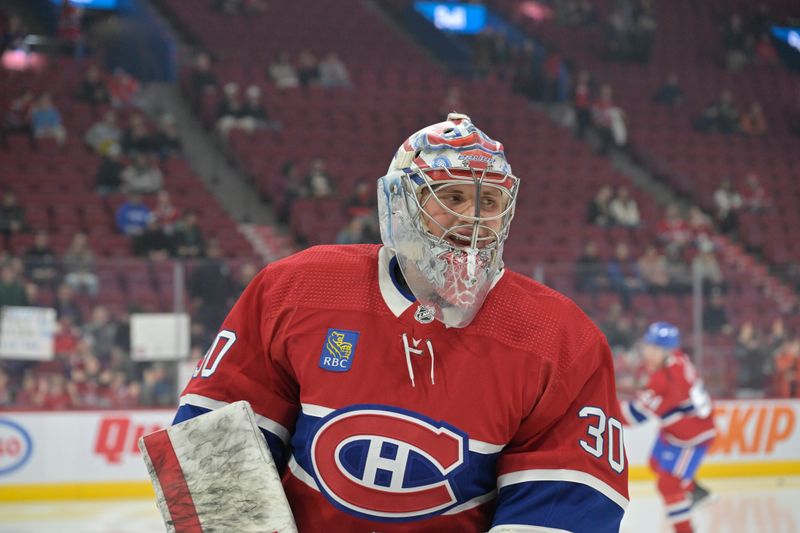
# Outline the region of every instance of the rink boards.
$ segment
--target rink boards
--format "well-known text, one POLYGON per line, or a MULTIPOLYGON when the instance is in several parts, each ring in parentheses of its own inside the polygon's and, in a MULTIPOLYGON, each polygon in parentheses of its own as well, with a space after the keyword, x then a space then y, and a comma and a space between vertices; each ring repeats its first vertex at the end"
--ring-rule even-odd
MULTIPOLYGON (((150 496, 153 492, 136 444, 139 437, 170 424, 174 410, 133 410, 129 411, 41 412, 0 412, 0 501, 150 496)), ((702 477, 800 475, 800 400, 732 400, 715 402, 716 421, 719 433, 701 470, 702 477)), ((657 431, 655 423, 625 429, 625 443, 632 480, 648 478, 647 460, 657 431)))

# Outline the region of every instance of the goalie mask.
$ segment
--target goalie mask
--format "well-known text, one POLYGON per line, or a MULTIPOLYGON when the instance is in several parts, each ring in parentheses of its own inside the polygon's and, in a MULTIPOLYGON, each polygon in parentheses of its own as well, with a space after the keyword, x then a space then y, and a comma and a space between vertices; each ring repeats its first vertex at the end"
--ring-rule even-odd
POLYGON ((506 160, 502 144, 490 138, 472 124, 468 116, 451 113, 444 122, 429 126, 410 136, 397 151, 386 175, 378 180, 378 195, 381 236, 385 246, 393 251, 410 290, 421 304, 431 309, 438 320, 451 327, 463 327, 469 324, 481 307, 502 267, 502 252, 514 211, 519 183, 506 160))

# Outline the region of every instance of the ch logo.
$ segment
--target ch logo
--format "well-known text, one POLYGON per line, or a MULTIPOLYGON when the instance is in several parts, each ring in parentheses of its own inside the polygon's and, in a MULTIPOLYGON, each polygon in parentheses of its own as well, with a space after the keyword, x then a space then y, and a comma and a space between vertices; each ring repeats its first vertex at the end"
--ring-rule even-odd
POLYGON ((449 480, 465 463, 467 439, 463 433, 443 423, 430 420, 409 411, 400 411, 390 407, 369 405, 353 407, 333 413, 324 419, 311 440, 310 451, 314 474, 322 491, 333 503, 347 512, 364 515, 372 519, 408 519, 434 514, 451 506, 459 500, 449 480))

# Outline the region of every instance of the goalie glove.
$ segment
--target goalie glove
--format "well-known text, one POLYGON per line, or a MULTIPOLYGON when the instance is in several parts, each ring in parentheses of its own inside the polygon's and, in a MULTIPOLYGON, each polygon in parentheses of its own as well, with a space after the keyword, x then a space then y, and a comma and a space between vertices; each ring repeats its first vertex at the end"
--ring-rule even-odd
POLYGON ((139 446, 155 489, 158 507, 164 520, 168 533, 263 532, 295 533, 297 529, 274 462, 256 422, 250 403, 239 401, 143 437, 139 441, 139 446))

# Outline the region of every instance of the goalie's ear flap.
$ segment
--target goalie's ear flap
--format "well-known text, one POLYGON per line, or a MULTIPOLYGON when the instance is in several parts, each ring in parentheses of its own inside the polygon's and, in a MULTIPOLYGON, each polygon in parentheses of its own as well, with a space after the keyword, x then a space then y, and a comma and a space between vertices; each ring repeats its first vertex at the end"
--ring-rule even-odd
POLYGON ((213 531, 272 531, 296 533, 297 529, 274 462, 248 402, 239 401, 142 437, 138 442, 156 493, 157 504, 168 531, 173 533, 213 531))

